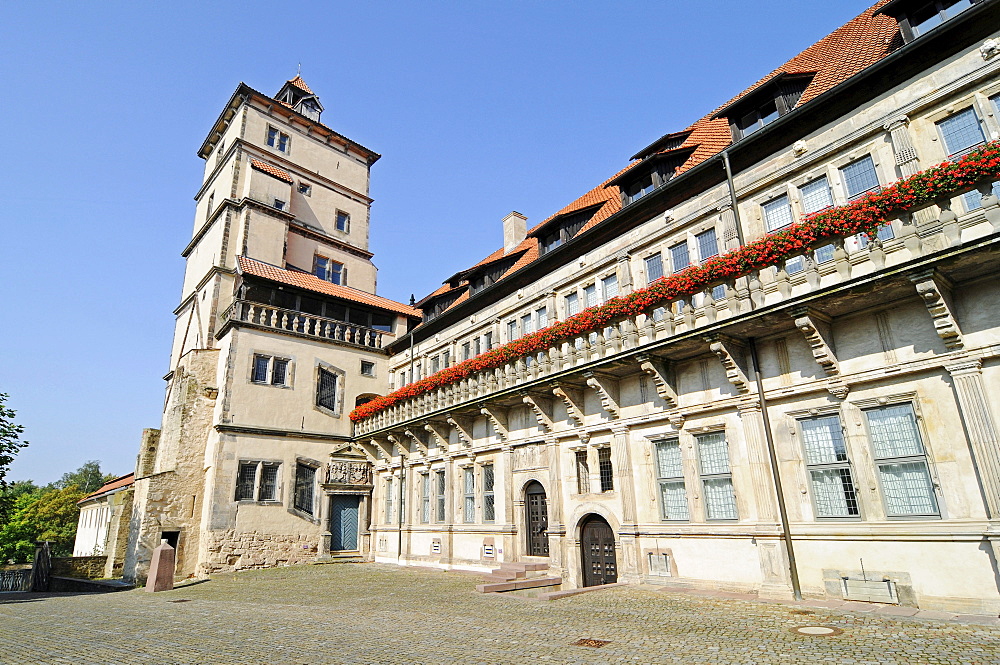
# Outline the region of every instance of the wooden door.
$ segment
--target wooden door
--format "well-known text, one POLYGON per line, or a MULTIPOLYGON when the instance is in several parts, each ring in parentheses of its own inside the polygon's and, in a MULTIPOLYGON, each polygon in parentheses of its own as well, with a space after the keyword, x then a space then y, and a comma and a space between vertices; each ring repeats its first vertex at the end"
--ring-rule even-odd
POLYGON ((528 556, 549 556, 549 550, 547 528, 548 524, 546 495, 544 489, 539 483, 532 482, 526 490, 526 509, 527 537, 526 548, 528 556))
POLYGON ((356 495, 335 495, 331 497, 330 529, 331 535, 331 551, 354 551, 358 549, 359 502, 360 497, 356 495))
POLYGON ((611 528, 605 520, 596 516, 592 516, 583 524, 581 536, 582 564, 583 568, 584 586, 594 586, 615 583, 617 579, 617 571, 614 534, 611 528))

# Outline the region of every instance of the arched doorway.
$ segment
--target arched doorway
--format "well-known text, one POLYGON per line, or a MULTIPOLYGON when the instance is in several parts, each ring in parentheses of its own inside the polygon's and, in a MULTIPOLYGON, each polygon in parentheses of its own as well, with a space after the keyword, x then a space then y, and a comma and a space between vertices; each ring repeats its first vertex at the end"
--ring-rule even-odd
POLYGON ((607 521, 598 515, 590 515, 583 520, 580 537, 582 560, 583 583, 585 587, 609 584, 617 582, 617 570, 614 533, 607 521))
POLYGON ((526 527, 526 552, 528 556, 549 556, 549 550, 547 529, 548 525, 546 492, 538 481, 533 481, 525 487, 526 527))

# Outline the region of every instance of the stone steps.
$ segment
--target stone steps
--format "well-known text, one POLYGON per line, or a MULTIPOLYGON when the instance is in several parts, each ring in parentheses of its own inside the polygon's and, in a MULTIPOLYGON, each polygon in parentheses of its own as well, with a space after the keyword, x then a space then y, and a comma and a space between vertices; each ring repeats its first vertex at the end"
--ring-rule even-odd
POLYGON ((483 593, 494 593, 549 586, 556 586, 562 583, 562 577, 552 577, 546 576, 512 580, 505 582, 486 583, 475 586, 477 591, 483 593))
POLYGON ((476 586, 476 590, 482 593, 493 593, 549 586, 556 586, 562 583, 562 577, 548 575, 548 564, 543 562, 505 562, 482 578, 484 583, 476 586))

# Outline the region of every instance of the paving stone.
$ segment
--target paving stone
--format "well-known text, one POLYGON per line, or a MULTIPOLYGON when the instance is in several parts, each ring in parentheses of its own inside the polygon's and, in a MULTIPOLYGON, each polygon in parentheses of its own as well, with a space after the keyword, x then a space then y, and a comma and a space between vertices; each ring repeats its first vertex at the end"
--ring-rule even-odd
POLYGON ((684 593, 659 593, 651 587, 619 585, 550 602, 538 602, 496 594, 475 594, 477 576, 373 564, 292 567, 217 575, 211 581, 154 594, 135 591, 106 594, 0 594, 0 662, 89 665, 157 663, 231 665, 451 664, 580 663, 710 663, 722 665, 820 664, 868 665, 926 663, 1000 663, 1000 626, 836 609, 820 609, 809 615, 791 614, 805 604, 778 604, 684 593), (844 632, 835 636, 810 636, 791 632, 796 626, 831 626, 844 632), (609 641, 600 648, 571 645, 581 639, 609 641))

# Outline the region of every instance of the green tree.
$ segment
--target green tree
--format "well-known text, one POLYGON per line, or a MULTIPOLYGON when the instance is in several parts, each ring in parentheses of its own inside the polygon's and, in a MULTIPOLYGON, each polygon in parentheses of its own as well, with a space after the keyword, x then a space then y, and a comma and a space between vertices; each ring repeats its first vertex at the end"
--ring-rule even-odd
POLYGON ((95 460, 90 460, 85 463, 75 471, 64 473, 61 479, 52 484, 54 488, 61 489, 66 488, 72 485, 76 485, 80 491, 86 494, 92 493, 114 478, 115 476, 108 474, 103 474, 100 469, 100 462, 95 460))
POLYGON ((75 484, 61 489, 51 490, 40 488, 23 493, 14 500, 14 507, 7 522, 0 525, 0 561, 10 561, 16 563, 26 563, 32 560, 37 539, 50 541, 54 556, 68 556, 72 554, 79 513, 77 503, 85 494, 75 484))
POLYGON ((20 440, 24 427, 14 423, 15 411, 5 406, 8 395, 0 392, 0 491, 6 487, 5 477, 8 470, 18 452, 29 443, 20 440))

